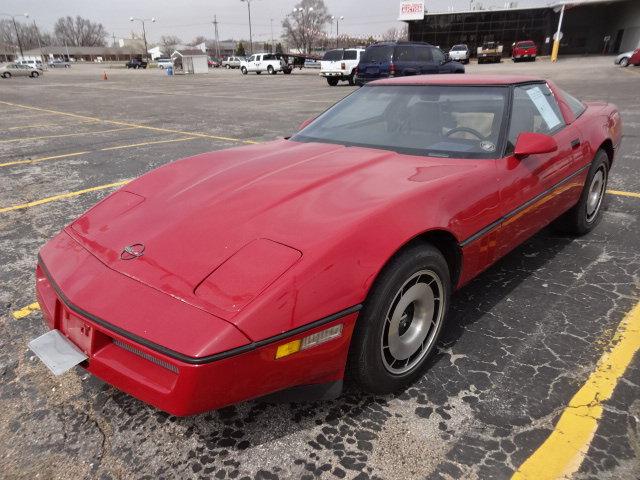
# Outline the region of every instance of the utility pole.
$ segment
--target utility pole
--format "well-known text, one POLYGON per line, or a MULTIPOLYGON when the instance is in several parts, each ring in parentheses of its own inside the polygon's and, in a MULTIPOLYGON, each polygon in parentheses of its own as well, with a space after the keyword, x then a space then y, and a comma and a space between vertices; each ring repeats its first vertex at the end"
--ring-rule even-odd
POLYGON ((250 53, 252 56, 253 52, 252 33, 251 16, 251 8, 250 8, 252 0, 241 0, 242 2, 246 2, 248 7, 248 16, 249 24, 250 44, 250 53))
POLYGON ((115 33, 112 33, 112 47, 116 48, 115 47, 117 46, 116 42, 116 38, 115 33))
POLYGON ((338 48, 339 44, 339 22, 340 20, 344 20, 344 16, 337 17, 333 16, 331 18, 336 20, 336 48, 338 48))
POLYGON ((33 23, 33 24, 38 42, 38 45, 40 53, 41 60, 44 64, 44 61, 42 47, 39 31, 34 18, 33 23))
POLYGON ((270 53, 274 53, 275 49, 274 41, 273 28, 273 18, 270 19, 271 27, 271 44, 270 53))
POLYGON ((561 31, 562 25, 565 9, 565 4, 562 4, 559 19, 557 31, 554 40, 551 57, 551 62, 557 62, 562 32, 561 31))
POLYGON ((214 26, 214 31, 216 46, 216 58, 220 58, 219 36, 218 33, 218 24, 217 17, 218 16, 214 15, 214 21, 212 22, 214 26))
POLYGON ((156 21, 155 17, 154 17, 150 19, 146 19, 134 17, 130 17, 130 21, 133 22, 134 20, 138 20, 142 23, 143 33, 143 37, 145 49, 144 56, 146 58, 148 58, 148 49, 146 37, 146 33, 145 22, 149 21, 153 23, 156 21))
POLYGON ((12 20, 19 48, 21 58, 24 58, 22 43, 19 34, 15 18, 18 17, 24 16, 26 18, 30 17, 28 13, 14 15, 5 13, 0 13, 0 16, 6 16, 11 18, 12 20))

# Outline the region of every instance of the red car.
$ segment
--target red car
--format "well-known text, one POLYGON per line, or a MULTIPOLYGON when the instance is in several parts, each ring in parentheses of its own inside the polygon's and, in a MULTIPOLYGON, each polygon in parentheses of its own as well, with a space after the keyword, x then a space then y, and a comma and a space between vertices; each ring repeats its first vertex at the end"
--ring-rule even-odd
POLYGON ((640 47, 633 52, 633 53, 625 66, 629 65, 640 66, 640 47))
MULTIPOLYGON (((615 106, 600 102, 583 103, 548 82, 533 77, 444 75, 403 77, 372 82, 337 103, 290 138, 189 157, 151 171, 106 198, 61 231, 40 250, 36 272, 37 297, 54 342, 79 356, 82 367, 114 386, 173 415, 190 415, 284 390, 298 399, 332 397, 340 392, 345 372, 364 392, 385 393, 404 388, 421 375, 446 320, 452 293, 552 221, 572 234, 587 234, 599 221, 609 172, 621 137, 621 120, 615 106)), ((59 360, 36 341, 32 346, 49 366, 59 360)))
POLYGON ((537 47, 535 43, 529 39, 525 41, 519 41, 513 44, 512 49, 512 60, 515 62, 523 60, 526 61, 535 61, 537 54, 537 47))

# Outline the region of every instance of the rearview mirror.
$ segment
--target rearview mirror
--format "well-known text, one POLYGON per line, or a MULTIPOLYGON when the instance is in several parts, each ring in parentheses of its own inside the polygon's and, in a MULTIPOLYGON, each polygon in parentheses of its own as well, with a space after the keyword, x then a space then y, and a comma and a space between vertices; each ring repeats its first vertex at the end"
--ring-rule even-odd
POLYGON ((514 153, 514 157, 521 159, 531 155, 549 153, 556 151, 558 147, 557 143, 554 138, 546 134, 527 132, 519 133, 516 143, 514 153))
POLYGON ((315 120, 315 117, 314 117, 304 120, 298 127, 298 131, 302 130, 304 128, 310 124, 311 122, 315 120))

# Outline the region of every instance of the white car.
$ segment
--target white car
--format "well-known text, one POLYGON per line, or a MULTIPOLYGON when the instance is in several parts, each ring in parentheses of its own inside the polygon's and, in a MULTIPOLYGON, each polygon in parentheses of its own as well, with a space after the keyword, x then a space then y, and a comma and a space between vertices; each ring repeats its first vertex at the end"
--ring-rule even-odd
POLYGON ((165 69, 171 67, 173 67, 173 62, 171 58, 159 58, 155 61, 157 62, 157 67, 160 69, 165 69))
POLYGON ((281 71, 286 74, 291 74, 292 68, 283 58, 276 54, 266 53, 259 53, 253 55, 246 60, 241 61, 240 68, 242 74, 246 74, 249 72, 254 72, 257 74, 264 72, 271 74, 276 74, 281 71))
POLYGON ((466 64, 468 64, 471 56, 471 52, 469 48, 466 44, 459 44, 452 47, 449 52, 449 59, 460 62, 466 64))
POLYGON ((336 86, 339 81, 348 81, 350 86, 355 84, 355 74, 357 66, 360 60, 361 53, 365 51, 364 49, 351 48, 353 49, 340 49, 330 50, 326 52, 320 64, 320 76, 325 77, 329 86, 336 86))
POLYGON ((634 53, 634 51, 628 51, 630 52, 625 52, 618 55, 614 61, 614 64, 624 66, 622 67, 626 67, 629 65, 629 61, 631 57, 634 53))

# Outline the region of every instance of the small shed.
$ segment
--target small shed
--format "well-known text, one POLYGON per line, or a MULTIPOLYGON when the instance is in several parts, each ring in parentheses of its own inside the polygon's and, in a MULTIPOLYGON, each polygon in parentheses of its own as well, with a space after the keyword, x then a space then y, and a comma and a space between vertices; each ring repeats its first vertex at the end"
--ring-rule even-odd
POLYGON ((177 73, 191 74, 208 73, 208 59, 207 54, 197 49, 189 49, 187 50, 176 50, 171 56, 174 66, 174 71, 177 73))

